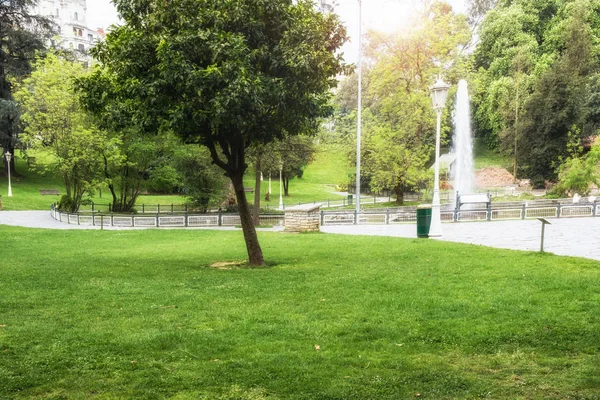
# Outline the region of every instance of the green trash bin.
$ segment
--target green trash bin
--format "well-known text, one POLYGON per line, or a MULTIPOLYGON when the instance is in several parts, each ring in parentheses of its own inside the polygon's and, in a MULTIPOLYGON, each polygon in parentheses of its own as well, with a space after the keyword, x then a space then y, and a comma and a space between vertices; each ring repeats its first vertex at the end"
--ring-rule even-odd
POLYGON ((353 197, 353 195, 352 194, 348 194, 347 198, 348 204, 348 205, 352 205, 353 197))
POLYGON ((432 205, 419 205, 417 208, 417 238, 428 238, 429 236, 432 212, 432 205))

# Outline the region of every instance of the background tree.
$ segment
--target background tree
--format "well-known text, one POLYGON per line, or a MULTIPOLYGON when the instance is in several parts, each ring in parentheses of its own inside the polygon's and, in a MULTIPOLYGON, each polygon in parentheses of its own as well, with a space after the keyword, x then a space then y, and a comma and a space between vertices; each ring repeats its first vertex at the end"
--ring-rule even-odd
POLYGON ((182 172, 183 193, 191 200, 192 204, 199 208, 202 212, 206 212, 210 206, 219 206, 226 196, 228 187, 226 180, 221 169, 213 164, 211 158, 209 151, 205 148, 191 145, 185 145, 177 148, 174 155, 174 164, 177 170, 182 172))
POLYGON ((142 192, 144 182, 149 178, 148 174, 152 165, 156 162, 158 152, 156 138, 147 138, 134 129, 125 129, 116 134, 106 134, 107 142, 102 151, 103 173, 104 178, 112 197, 111 212, 133 212, 138 197, 142 192))
POLYGON ((242 228, 251 265, 263 265, 264 261, 244 191, 243 176, 247 168, 246 149, 254 143, 267 143, 281 136, 317 132, 319 119, 329 114, 329 91, 335 84, 335 76, 342 71, 341 57, 334 54, 345 40, 345 31, 334 14, 318 12, 310 1, 268 0, 229 1, 215 0, 173 0, 167 5, 161 0, 115 0, 116 6, 125 23, 112 31, 95 51, 100 65, 91 78, 81 81, 84 105, 96 114, 110 102, 125 104, 132 123, 145 132, 174 131, 187 141, 201 144, 208 147, 213 162, 220 167, 232 181, 239 207, 242 228), (107 82, 113 82, 114 97, 108 98, 104 89, 107 82))
POLYGON ((536 186, 543 186, 545 180, 554 180, 557 176, 556 168, 561 159, 568 155, 569 132, 573 132, 573 125, 584 135, 585 118, 587 114, 585 107, 590 78, 597 69, 597 56, 593 44, 594 39, 588 21, 591 16, 588 0, 578 0, 564 11, 568 14, 561 35, 564 39, 563 49, 551 68, 541 75, 525 107, 526 111, 523 116, 523 144, 522 153, 527 175, 536 186))
MULTIPOLYGON (((45 50, 45 43, 54 32, 54 24, 47 18, 31 14, 32 7, 36 4, 37 0, 0 0, 0 146, 4 149, 3 153, 7 151, 14 155, 14 149, 17 142, 19 115, 18 109, 14 104, 11 80, 24 76, 31 71, 31 64, 34 60, 36 52, 45 50)), ((15 157, 12 157, 12 161, 10 166, 12 175, 16 172, 14 166, 15 157)), ((4 164, 7 161, 2 156, 4 164)))
POLYGON ((55 166, 62 177, 65 185, 66 193, 61 200, 60 208, 72 212, 77 212, 84 194, 93 190, 99 185, 101 178, 102 162, 101 155, 107 139, 90 124, 88 118, 79 106, 78 99, 73 90, 74 79, 84 73, 83 67, 78 63, 73 63, 60 59, 55 54, 49 54, 44 58, 38 59, 33 65, 34 69, 30 76, 16 86, 15 98, 23 110, 22 119, 25 126, 23 140, 30 149, 50 152, 54 157, 56 162, 55 166))
POLYGON ((297 178, 301 178, 305 169, 313 159, 317 149, 312 138, 304 135, 299 135, 284 138, 275 142, 273 148, 273 154, 270 158, 270 164, 265 165, 265 170, 274 176, 278 175, 281 166, 283 188, 284 196, 289 196, 289 183, 291 179, 297 178))

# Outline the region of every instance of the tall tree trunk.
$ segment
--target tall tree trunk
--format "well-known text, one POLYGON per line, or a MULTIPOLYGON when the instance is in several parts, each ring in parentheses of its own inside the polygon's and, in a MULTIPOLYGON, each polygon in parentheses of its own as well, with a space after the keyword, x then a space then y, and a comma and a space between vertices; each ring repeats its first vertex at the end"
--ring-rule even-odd
POLYGON ((284 176, 283 179, 284 192, 284 196, 288 197, 289 195, 289 178, 286 176, 284 176))
POLYGON ((403 205, 404 203, 404 195, 401 185, 397 185, 394 189, 395 189, 396 195, 396 203, 399 205, 403 205))
POLYGON ((260 159, 258 159, 255 164, 255 179, 254 198, 253 211, 252 215, 254 224, 254 226, 260 226, 260 204, 261 198, 260 200, 261 178, 261 173, 260 169, 261 169, 260 159))
POLYGON ((250 266, 264 266, 264 261, 263 254, 258 239, 247 199, 245 194, 243 182, 243 168, 230 175, 239 209, 239 213, 249 259, 250 266))

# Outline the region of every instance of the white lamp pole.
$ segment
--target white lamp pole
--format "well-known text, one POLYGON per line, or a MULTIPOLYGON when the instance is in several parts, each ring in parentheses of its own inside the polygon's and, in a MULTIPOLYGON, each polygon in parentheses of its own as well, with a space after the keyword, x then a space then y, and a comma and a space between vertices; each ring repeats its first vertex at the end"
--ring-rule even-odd
POLYGON ((283 204, 282 185, 283 187, 282 180, 282 169, 283 165, 281 163, 280 165, 280 170, 279 194, 279 210, 283 210, 283 204))
POLYGON ((439 181, 439 168, 441 125, 441 118, 450 86, 443 81, 440 76, 434 85, 430 87, 430 91, 434 109, 437 115, 436 140, 434 178, 434 189, 431 222, 429 233, 430 237, 442 237, 442 230, 440 210, 439 181))
POLYGON ((360 174, 361 164, 361 138, 362 116, 362 0, 358 0, 359 6, 359 31, 358 35, 359 41, 358 64, 358 93, 357 116, 357 129, 356 170, 356 199, 355 203, 356 214, 360 213, 360 198, 361 178, 360 174))
POLYGON ((10 152, 8 151, 6 151, 5 155, 7 163, 8 177, 8 197, 12 197, 11 177, 11 160, 12 156, 10 152))

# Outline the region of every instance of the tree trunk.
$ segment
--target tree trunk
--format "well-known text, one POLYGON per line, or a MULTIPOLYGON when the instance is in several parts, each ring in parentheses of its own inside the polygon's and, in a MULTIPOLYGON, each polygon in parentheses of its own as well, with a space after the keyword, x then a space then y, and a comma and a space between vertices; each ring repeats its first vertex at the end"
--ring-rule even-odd
POLYGON ((240 218, 248 254, 250 266, 264 266, 264 260, 262 250, 260 246, 247 199, 245 194, 243 182, 243 170, 241 169, 230 175, 236 197, 238 204, 240 218))
POLYGON ((396 203, 399 205, 403 205, 404 203, 404 194, 402 189, 400 185, 398 185, 395 187, 396 197, 396 203))
POLYGON ((284 192, 284 196, 288 197, 289 195, 289 178, 286 176, 284 176, 283 179, 284 192))
POLYGON ((254 197, 253 212, 252 214, 254 226, 260 226, 260 204, 261 198, 260 200, 261 178, 261 173, 260 169, 261 167, 259 159, 255 164, 255 182, 254 197))

